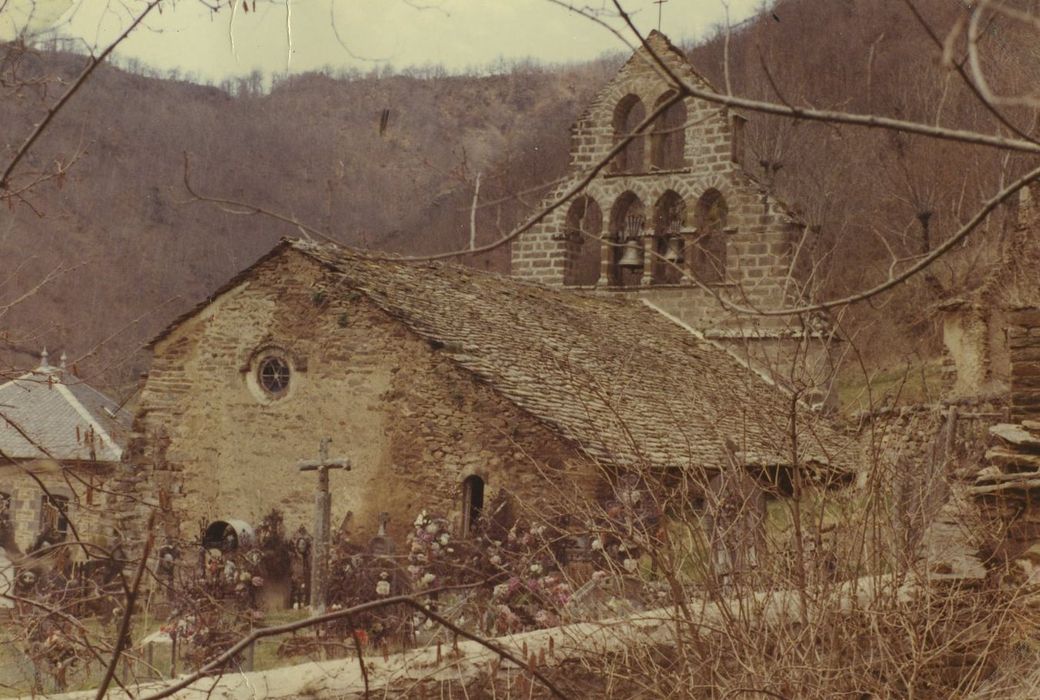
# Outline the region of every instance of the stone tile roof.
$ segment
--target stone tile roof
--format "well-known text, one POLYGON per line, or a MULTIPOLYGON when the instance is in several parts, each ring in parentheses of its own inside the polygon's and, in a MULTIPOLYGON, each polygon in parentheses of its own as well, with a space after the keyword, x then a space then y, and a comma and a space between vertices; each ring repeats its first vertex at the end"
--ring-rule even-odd
POLYGON ((37 459, 50 458, 61 461, 86 461, 119 462, 128 432, 130 418, 110 399, 72 375, 52 368, 33 370, 0 386, 0 453, 12 459, 37 459))
MULTIPOLYGON (((790 420, 793 399, 718 346, 699 338, 639 302, 581 294, 452 265, 409 263, 365 258, 338 246, 286 240, 280 245, 299 251, 342 275, 345 287, 363 293, 376 304, 524 410, 542 420, 593 457, 615 465, 718 468, 727 463, 724 440, 733 440, 745 464, 784 465, 791 463, 790 420)), ((854 464, 853 446, 819 417, 801 406, 798 427, 800 459, 844 470, 854 464)))

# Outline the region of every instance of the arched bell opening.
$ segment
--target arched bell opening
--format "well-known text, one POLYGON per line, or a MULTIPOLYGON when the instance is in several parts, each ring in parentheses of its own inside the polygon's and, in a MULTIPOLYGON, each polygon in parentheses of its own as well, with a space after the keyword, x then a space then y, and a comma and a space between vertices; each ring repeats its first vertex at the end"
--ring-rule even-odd
POLYGON ((593 198, 583 195, 573 201, 568 210, 564 234, 566 250, 566 262, 564 276, 564 285, 594 285, 599 280, 601 269, 603 216, 600 208, 593 198))
MULTIPOLYGON (((613 125, 614 144, 618 143, 627 136, 634 133, 636 127, 646 118, 646 109, 639 97, 633 94, 629 94, 622 98, 615 107, 613 118, 613 125)), ((642 133, 634 135, 627 145, 616 156, 612 165, 612 171, 616 173, 636 173, 645 171, 645 139, 642 133)))
POLYGON ((641 284, 646 261, 644 256, 643 241, 645 222, 645 208, 638 196, 631 192, 626 192, 617 199, 611 211, 609 242, 610 250, 607 259, 607 277, 611 286, 637 286, 641 284))
POLYGON ((680 282, 683 276, 682 265, 686 259, 685 242, 682 234, 685 223, 685 203, 681 196, 673 190, 667 190, 657 201, 654 207, 653 238, 653 255, 651 282, 655 284, 675 284, 680 282))
MULTIPOLYGON (((680 100, 666 109, 655 121, 650 138, 650 170, 676 170, 685 166, 685 135, 687 112, 684 102, 680 100)), ((655 109, 675 94, 674 90, 670 90, 659 97, 655 104, 655 109)))
POLYGON ((696 279, 708 284, 725 282, 726 276, 727 254, 726 230, 728 214, 728 206, 721 192, 715 189, 710 189, 699 198, 695 212, 696 234, 692 244, 692 253, 690 257, 691 272, 696 279))

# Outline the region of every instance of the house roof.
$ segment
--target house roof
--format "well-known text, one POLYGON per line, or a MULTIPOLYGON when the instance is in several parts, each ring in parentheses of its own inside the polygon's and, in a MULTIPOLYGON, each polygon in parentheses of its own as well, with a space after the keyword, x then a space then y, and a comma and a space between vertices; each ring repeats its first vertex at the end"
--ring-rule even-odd
MULTIPOLYGON (((733 440, 745 464, 780 465, 791 464, 790 413, 796 401, 720 347, 702 339, 638 301, 581 294, 449 264, 418 264, 366 257, 339 246, 287 239, 221 289, 228 290, 250 277, 250 271, 272 257, 291 250, 307 256, 342 278, 335 288, 339 293, 357 291, 516 405, 541 420, 593 457, 610 464, 717 468, 727 463, 725 440, 733 440)), ((798 424, 800 459, 834 467, 852 464, 851 445, 819 417, 801 408, 798 424)), ((152 342, 167 336, 187 317, 182 317, 152 342)))
POLYGON ((40 367, 0 386, 0 453, 10 459, 54 459, 60 461, 82 461, 119 462, 129 427, 129 416, 113 401, 66 370, 49 366, 45 357, 40 367))

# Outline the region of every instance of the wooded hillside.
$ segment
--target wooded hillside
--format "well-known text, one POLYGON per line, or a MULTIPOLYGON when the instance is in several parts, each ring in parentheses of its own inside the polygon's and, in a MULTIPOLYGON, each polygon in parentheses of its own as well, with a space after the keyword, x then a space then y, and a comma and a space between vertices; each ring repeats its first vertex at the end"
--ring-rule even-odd
MULTIPOLYGON (((126 391, 146 360, 137 349, 164 325, 266 250, 280 236, 300 233, 286 224, 188 201, 182 182, 184 153, 190 157, 194 183, 205 193, 247 201, 298 217, 342 242, 408 253, 443 251, 466 245, 475 178, 481 173, 478 242, 490 242, 538 205, 544 188, 566 168, 569 124, 619 63, 616 57, 581 66, 546 68, 524 65, 496 76, 354 76, 347 80, 308 74, 277 83, 269 94, 242 88, 235 97, 223 90, 102 67, 68 105, 24 164, 31 169, 83 153, 67 176, 31 191, 26 202, 0 213, 0 255, 6 260, 2 300, 17 298, 58 265, 74 266, 2 318, 11 363, 26 367, 41 344, 67 350, 96 381, 126 391)), ((946 236, 999 181, 1020 168, 1017 157, 885 132, 799 123, 750 113, 749 163, 821 232, 815 247, 821 294, 848 291, 886 274, 892 258, 919 254, 946 236)), ((727 42, 723 33, 690 52, 695 66, 720 88, 763 99, 859 112, 872 112, 989 131, 997 122, 940 61, 941 52, 901 2, 782 0, 759 18, 736 28, 727 42)), ((846 318, 852 330, 869 327, 878 362, 937 349, 929 304, 962 289, 978 272, 972 256, 991 250, 1001 228, 996 221, 955 261, 882 300, 884 321, 868 306, 846 318)), ((0 89, 5 156, 14 150, 51 103, 83 64, 83 57, 43 52, 3 63, 3 71, 49 78, 35 88, 0 89)), ((1029 75, 1029 51, 1023 52, 1015 34, 994 26, 989 59, 1008 65, 1008 75, 1029 75)), ((942 38, 963 9, 954 1, 929 0, 916 3, 942 38)), ((509 260, 505 249, 476 263, 505 272, 509 260)), ((1022 129, 1032 129, 1032 114, 1009 115, 1022 129)))

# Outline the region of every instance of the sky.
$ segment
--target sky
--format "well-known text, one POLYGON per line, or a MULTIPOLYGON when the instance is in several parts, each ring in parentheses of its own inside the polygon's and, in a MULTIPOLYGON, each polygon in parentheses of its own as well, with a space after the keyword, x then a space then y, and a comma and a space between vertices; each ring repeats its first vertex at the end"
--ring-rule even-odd
MULTIPOLYGON (((610 31, 566 8, 570 1, 535 0, 163 0, 161 14, 155 12, 117 49, 117 59, 123 63, 132 58, 164 72, 173 68, 211 82, 257 70, 266 74, 306 72, 325 68, 355 68, 365 72, 388 64, 396 68, 439 64, 454 72, 527 58, 550 63, 589 60, 609 51, 629 51, 628 47, 610 31)), ((145 0, 13 0, 0 18, 0 39, 30 22, 33 31, 74 37, 98 51, 112 41, 142 7, 145 0)), ((661 27, 676 43, 701 37, 714 26, 726 23, 726 3, 733 24, 753 14, 763 0, 673 0, 664 0, 661 27)), ((657 27, 659 6, 652 0, 621 0, 643 32, 657 27)), ((621 28, 611 0, 574 0, 573 4, 621 28)))

